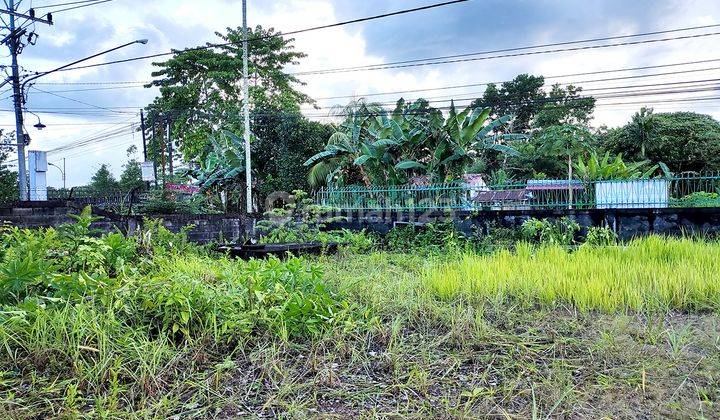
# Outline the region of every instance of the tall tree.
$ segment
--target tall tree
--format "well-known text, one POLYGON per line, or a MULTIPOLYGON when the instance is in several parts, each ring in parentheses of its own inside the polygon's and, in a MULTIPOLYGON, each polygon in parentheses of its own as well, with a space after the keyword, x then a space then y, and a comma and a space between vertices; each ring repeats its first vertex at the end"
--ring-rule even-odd
MULTIPOLYGON (((243 29, 239 28, 227 28, 226 33, 216 33, 222 42, 215 44, 207 43, 206 48, 176 51, 174 56, 165 62, 153 63, 159 69, 151 75, 156 79, 150 85, 160 87, 160 94, 148 108, 148 121, 169 118, 172 122, 172 135, 186 159, 202 158, 208 144, 207 139, 215 129, 220 128, 241 134, 243 129, 241 114, 242 104, 247 99, 242 97, 242 83, 243 29)), ((292 38, 285 38, 273 29, 266 29, 259 26, 248 31, 248 57, 250 106, 254 110, 270 107, 274 109, 297 111, 301 103, 309 103, 312 99, 295 88, 303 84, 296 77, 283 71, 286 66, 297 63, 305 54, 294 50, 292 38)))
MULTIPOLYGON (((622 154, 623 158, 633 161, 648 160, 655 164, 663 162, 674 172, 694 171, 699 172, 720 172, 720 123, 710 116, 691 112, 676 112, 674 113, 659 113, 651 114, 652 122, 650 126, 640 130, 638 125, 639 119, 635 118, 623 127, 611 130, 603 136, 601 144, 604 149, 614 154, 622 154)), ((635 114, 636 118, 651 115, 647 112, 635 114)))
MULTIPOLYGON (((18 183, 18 177, 17 172, 14 172, 7 168, 7 159, 12 149, 8 148, 0 147, 0 202, 11 201, 17 199, 18 183)), ((2 143, 8 144, 15 141, 14 132, 5 136, 0 129, 0 138, 2 138, 2 143)))
POLYGON ((521 74, 511 81, 503 82, 499 88, 494 84, 488 84, 483 97, 476 99, 470 106, 475 107, 488 107, 492 109, 494 118, 505 115, 515 116, 508 128, 514 132, 527 133, 532 129, 537 129, 562 124, 585 125, 590 121, 595 105, 594 98, 581 96, 582 88, 570 85, 564 88, 560 84, 553 85, 548 93, 543 89, 545 81, 544 77, 525 74, 521 74))
POLYGON ((90 188, 94 194, 103 195, 113 192, 118 191, 119 187, 118 182, 110 171, 106 164, 102 164, 91 178, 90 188))

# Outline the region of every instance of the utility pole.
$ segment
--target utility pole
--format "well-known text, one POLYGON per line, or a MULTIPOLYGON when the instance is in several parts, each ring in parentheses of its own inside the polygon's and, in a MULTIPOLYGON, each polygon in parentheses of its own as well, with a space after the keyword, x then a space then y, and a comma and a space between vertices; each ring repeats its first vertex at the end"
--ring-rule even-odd
POLYGON ((154 176, 155 180, 154 182, 156 189, 158 186, 158 180, 157 161, 158 155, 156 135, 156 124, 155 117, 153 117, 152 122, 152 134, 153 154, 154 152, 153 160, 153 164, 154 176))
POLYGON ((21 45, 20 38, 27 32, 22 29, 16 32, 16 25, 15 18, 18 17, 33 21, 53 25, 52 17, 49 13, 45 19, 35 17, 33 12, 29 15, 18 13, 15 9, 15 0, 8 0, 7 3, 8 10, 0 10, 1 12, 9 15, 9 28, 10 34, 2 42, 8 41, 11 57, 11 80, 13 92, 13 98, 15 117, 16 121, 15 130, 17 144, 19 200, 23 201, 29 199, 26 182, 27 182, 27 177, 25 155, 25 146, 27 145, 28 139, 23 130, 23 115, 22 111, 23 97, 20 81, 18 61, 17 57, 20 51, 21 45))
POLYGON ((249 101, 248 76, 248 44, 247 13, 246 0, 242 0, 243 34, 243 102, 244 124, 245 167, 246 177, 246 211, 249 215, 253 211, 252 200, 251 158, 250 145, 249 101))
POLYGON ((142 108, 140 111, 141 124, 141 128, 143 147, 143 162, 147 161, 147 147, 146 142, 145 123, 144 114, 142 108))
POLYGON ((66 189, 66 159, 67 158, 63 157, 63 169, 62 173, 63 189, 66 189))
MULTIPOLYGON (((16 122, 15 135, 16 133, 18 164, 19 201, 23 201, 28 200, 26 184, 25 149, 25 139, 23 127, 22 100, 20 86, 18 62, 17 58, 18 50, 18 37, 15 31, 15 15, 11 13, 9 17, 9 25, 10 35, 9 42, 11 57, 11 65, 14 109, 16 122)), ((14 0, 9 0, 8 5, 11 12, 15 11, 14 0)))
POLYGON ((168 148, 168 166, 169 176, 173 176, 173 148, 171 136, 170 132, 171 130, 171 123, 169 117, 166 121, 166 132, 168 148))

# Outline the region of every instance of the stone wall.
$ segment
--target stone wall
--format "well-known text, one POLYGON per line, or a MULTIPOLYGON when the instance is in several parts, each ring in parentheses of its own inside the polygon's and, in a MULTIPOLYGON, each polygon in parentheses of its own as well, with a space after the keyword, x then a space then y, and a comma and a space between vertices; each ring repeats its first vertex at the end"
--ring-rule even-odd
MULTIPOLYGON (((365 229, 369 231, 384 234, 398 224, 412 224, 421 225, 451 218, 460 230, 469 234, 479 229, 486 233, 494 226, 518 227, 530 217, 555 219, 569 217, 575 220, 585 229, 590 226, 610 226, 623 240, 649 234, 680 235, 684 233, 720 235, 720 208, 695 208, 689 209, 669 208, 665 209, 603 209, 581 210, 560 209, 541 211, 481 211, 477 212, 455 211, 450 216, 444 212, 425 212, 421 213, 389 212, 342 213, 348 220, 329 224, 328 229, 346 228, 353 230, 365 229)), ((189 239, 200 244, 212 242, 241 242, 252 234, 254 219, 242 215, 155 215, 151 217, 162 219, 164 226, 175 233, 187 226, 194 226, 188 232, 189 239)), ((81 209, 69 207, 63 202, 47 202, 43 203, 23 203, 22 207, 0 208, 0 220, 16 226, 29 228, 55 226, 73 221, 68 213, 79 213, 81 209)), ((92 226, 105 232, 118 231, 131 234, 143 225, 143 216, 124 216, 96 210, 96 214, 104 217, 92 226)))
MULTIPOLYGON (((163 220, 163 225, 171 231, 176 233, 188 226, 194 226, 187 232, 189 240, 201 244, 224 241, 231 242, 240 242, 244 240, 249 230, 246 224, 247 219, 242 215, 212 215, 153 215, 152 218, 163 220)), ((9 208, 0 208, 0 221, 6 223, 23 228, 56 227, 61 224, 74 222, 68 214, 76 214, 80 212, 81 208, 69 207, 65 202, 45 202, 43 203, 24 203, 20 206, 9 208)), ((125 233, 131 233, 142 227, 145 218, 141 216, 123 216, 93 208, 93 214, 103 217, 91 226, 104 232, 119 231, 125 233)))
POLYGON ((368 231, 384 234, 395 226, 407 224, 422 225, 452 218, 459 230, 469 234, 477 230, 487 233, 493 226, 518 227, 526 220, 532 217, 539 218, 558 219, 562 217, 568 217, 578 222, 582 228, 581 235, 591 226, 607 226, 612 228, 622 240, 650 234, 673 235, 691 234, 720 235, 720 208, 668 208, 666 209, 601 209, 581 210, 561 209, 549 210, 485 211, 470 212, 466 211, 455 211, 450 214, 443 212, 425 212, 419 213, 397 212, 366 212, 362 214, 347 212, 339 215, 346 217, 346 221, 331 223, 327 228, 334 229, 346 228, 353 230, 367 229, 368 231))
MULTIPOLYGON (((169 230, 176 233, 181 231, 184 228, 192 226, 192 228, 187 231, 188 239, 194 242, 202 244, 213 242, 228 242, 233 243, 242 242, 247 236, 246 218, 242 215, 207 214, 205 215, 179 215, 153 215, 152 218, 162 220, 165 227, 169 230)), ((143 225, 144 217, 126 217, 129 232, 134 232, 143 225)))

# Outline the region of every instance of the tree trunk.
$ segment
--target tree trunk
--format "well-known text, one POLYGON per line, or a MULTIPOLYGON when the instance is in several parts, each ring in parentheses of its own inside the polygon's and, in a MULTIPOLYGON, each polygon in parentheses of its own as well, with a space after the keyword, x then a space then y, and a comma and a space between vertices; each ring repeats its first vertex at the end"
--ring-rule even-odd
POLYGON ((569 199, 568 208, 572 210, 573 196, 573 191, 571 183, 572 179, 572 159, 570 154, 568 154, 568 187, 569 199))

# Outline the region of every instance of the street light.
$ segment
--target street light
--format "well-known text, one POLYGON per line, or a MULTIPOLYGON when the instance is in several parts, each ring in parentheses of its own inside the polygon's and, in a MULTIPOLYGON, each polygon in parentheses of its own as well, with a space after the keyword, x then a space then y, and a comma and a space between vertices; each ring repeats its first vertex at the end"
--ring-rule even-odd
MULTIPOLYGON (((108 49, 93 55, 72 62, 61 66, 49 71, 40 72, 24 80, 18 89, 15 103, 16 121, 16 125, 21 128, 23 123, 22 108, 25 101, 24 96, 25 89, 28 83, 39 78, 55 72, 69 68, 77 64, 131 45, 140 44, 144 45, 148 43, 148 39, 141 39, 123 44, 113 48, 108 49)), ((20 128, 16 132, 19 162, 18 163, 19 194, 20 200, 24 200, 28 199, 23 180, 27 175, 25 169, 24 147, 25 135, 20 128)), ((39 121, 35 126, 40 130, 46 126, 39 121)))
POLYGON ((66 176, 64 168, 65 166, 65 158, 63 158, 63 168, 62 168, 56 164, 51 162, 47 162, 49 166, 50 165, 54 167, 55 167, 61 172, 63 185, 63 189, 66 189, 66 176))
POLYGON ((138 44, 142 44, 144 45, 148 43, 148 39, 140 39, 106 50, 85 58, 64 65, 49 71, 38 73, 34 76, 27 79, 22 83, 22 88, 23 92, 27 83, 40 77, 68 68, 80 63, 91 59, 120 49, 131 45, 138 44))

